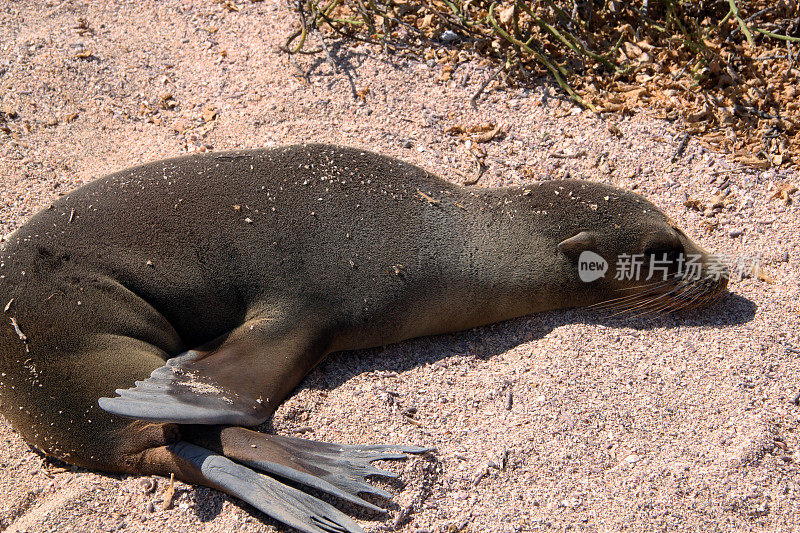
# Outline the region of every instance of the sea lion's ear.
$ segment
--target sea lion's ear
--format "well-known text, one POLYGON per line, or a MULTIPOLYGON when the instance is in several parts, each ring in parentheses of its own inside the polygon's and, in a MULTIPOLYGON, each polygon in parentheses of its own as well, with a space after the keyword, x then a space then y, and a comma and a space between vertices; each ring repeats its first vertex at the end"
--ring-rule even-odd
POLYGON ((583 251, 594 249, 596 242, 594 234, 588 231, 582 231, 558 244, 558 249, 571 259, 576 260, 583 251))

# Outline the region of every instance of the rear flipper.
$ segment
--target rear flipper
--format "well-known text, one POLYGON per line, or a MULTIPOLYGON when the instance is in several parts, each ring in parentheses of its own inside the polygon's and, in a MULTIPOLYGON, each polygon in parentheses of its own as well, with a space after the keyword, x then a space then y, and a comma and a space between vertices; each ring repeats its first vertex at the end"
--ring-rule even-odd
POLYGON ((220 450, 225 456, 258 470, 320 490, 373 511, 382 512, 386 511, 358 497, 360 493, 372 494, 387 499, 392 495, 368 484, 366 477, 372 475, 395 478, 395 473, 373 467, 370 463, 377 460, 388 460, 405 459, 408 453, 416 454, 426 452, 428 448, 413 446, 372 445, 366 446, 355 446, 325 443, 297 438, 265 434, 239 427, 229 427, 218 430, 211 428, 194 427, 195 438, 188 438, 220 450))
POLYGON ((363 533, 363 529, 354 521, 327 503, 236 463, 223 456, 184 441, 180 441, 168 447, 168 450, 197 469, 193 476, 208 485, 216 487, 245 501, 275 519, 306 533, 363 533))
POLYGON ((407 458, 406 453, 422 453, 428 449, 414 446, 355 446, 331 444, 295 438, 263 434, 242 428, 230 427, 217 432, 213 427, 197 433, 199 440, 217 441, 223 448, 224 456, 185 441, 180 441, 168 447, 169 451, 194 466, 198 471, 188 476, 189 480, 218 488, 249 503, 271 517, 307 533, 355 533, 364 531, 353 520, 327 503, 256 471, 264 472, 320 490, 374 511, 385 512, 383 509, 360 498, 358 493, 369 493, 389 499, 390 494, 366 483, 366 476, 373 475, 396 477, 394 473, 372 467, 370 463, 375 460, 407 458))
POLYGON ((135 386, 128 389, 116 389, 117 397, 109 398, 99 398, 98 403, 102 409, 116 415, 157 422, 167 422, 185 424, 228 424, 257 425, 268 417, 270 410, 259 396, 253 393, 250 387, 228 387, 212 373, 198 364, 205 354, 196 350, 191 350, 166 361, 165 365, 152 371, 151 375, 144 380, 135 382, 135 386))

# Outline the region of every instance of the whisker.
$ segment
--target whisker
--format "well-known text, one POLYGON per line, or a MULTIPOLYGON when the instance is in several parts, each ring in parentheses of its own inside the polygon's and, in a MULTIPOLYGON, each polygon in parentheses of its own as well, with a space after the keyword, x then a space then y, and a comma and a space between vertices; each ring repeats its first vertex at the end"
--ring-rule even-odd
POLYGON ((605 300, 588 305, 589 308, 601 308, 612 302, 624 301, 638 298, 645 294, 667 286, 674 285, 677 280, 681 279, 674 275, 670 275, 671 279, 662 280, 642 285, 621 288, 615 290, 622 291, 637 290, 637 294, 631 294, 605 300))
POLYGON ((603 308, 602 310, 611 312, 616 311, 615 313, 609 316, 616 316, 628 313, 633 309, 650 302, 654 295, 642 295, 638 298, 627 302, 620 302, 617 304, 603 308))
POLYGON ((693 299, 678 307, 675 311, 684 311, 698 308, 703 306, 702 302, 705 296, 702 292, 701 294, 696 295, 693 299))
MULTIPOLYGON (((624 308, 609 316, 614 317, 624 315, 628 315, 633 312, 637 310, 642 311, 653 305, 653 299, 651 298, 645 300, 638 305, 634 307, 628 307, 624 308)), ((634 314, 633 316, 638 316, 638 314, 634 314)))
POLYGON ((705 306, 717 300, 724 294, 724 290, 714 290, 717 285, 708 285, 707 283, 697 287, 696 293, 691 300, 682 305, 679 309, 687 309, 705 306))
POLYGON ((667 313, 672 312, 691 303, 692 299, 697 297, 692 294, 701 295, 705 288, 694 286, 693 282, 686 282, 665 293, 655 296, 645 298, 636 305, 630 306, 611 316, 616 316, 627 313, 633 313, 630 317, 637 317, 661 313, 667 313))
POLYGON ((635 318, 644 316, 661 315, 685 309, 696 308, 705 305, 719 298, 724 291, 713 289, 719 285, 708 278, 687 280, 676 273, 670 275, 665 279, 635 286, 616 289, 618 291, 634 291, 634 292, 611 298, 592 304, 586 307, 608 311, 611 317, 626 315, 635 318))
POLYGON ((631 316, 634 318, 651 315, 665 311, 667 313, 671 311, 675 304, 673 300, 669 300, 669 301, 654 305, 651 304, 646 307, 641 309, 641 311, 631 316))
POLYGON ((622 302, 634 300, 648 294, 652 293, 658 289, 673 283, 674 282, 666 282, 664 283, 653 284, 649 286, 645 286, 645 289, 641 290, 637 293, 610 299, 595 303, 586 307, 597 308, 602 308, 614 302, 622 302))
POLYGON ((702 288, 698 287, 691 287, 687 290, 676 292, 670 300, 654 308, 643 313, 641 315, 659 313, 664 312, 664 314, 676 311, 686 305, 690 304, 693 300, 702 294, 702 288), (695 297, 691 295, 696 294, 695 297))
POLYGON ((723 291, 713 291, 706 287, 706 291, 694 302, 694 308, 699 307, 707 305, 719 298, 721 296, 723 291))
POLYGON ((675 279, 678 279, 679 273, 673 273, 661 278, 662 279, 657 279, 652 282, 641 285, 639 285, 628 287, 624 287, 616 290, 622 291, 633 290, 639 288, 641 288, 660 283, 668 283, 675 279))
POLYGON ((690 281, 678 286, 667 292, 654 296, 639 304, 640 305, 630 306, 626 311, 635 311, 638 309, 647 308, 653 306, 654 302, 656 302, 665 298, 670 298, 687 286, 690 285, 690 281))

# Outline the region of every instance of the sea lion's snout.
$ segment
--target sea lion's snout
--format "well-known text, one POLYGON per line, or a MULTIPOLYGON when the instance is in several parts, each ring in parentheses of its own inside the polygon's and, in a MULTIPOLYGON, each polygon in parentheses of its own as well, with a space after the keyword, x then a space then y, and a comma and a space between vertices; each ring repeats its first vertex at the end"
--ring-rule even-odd
POLYGON ((722 258, 708 253, 686 237, 671 242, 669 246, 648 247, 639 253, 623 254, 619 256, 615 275, 608 276, 610 286, 605 293, 612 296, 592 305, 622 314, 641 315, 655 315, 706 306, 719 298, 728 286, 729 270, 722 258))
POLYGON ((680 279, 683 285, 678 285, 679 289, 677 293, 690 300, 691 304, 685 307, 695 308, 707 305, 716 300, 723 294, 727 287, 730 274, 730 270, 723 257, 708 252, 695 243, 676 228, 680 234, 685 257, 683 273, 680 279))
POLYGON ((658 313, 691 309, 706 306, 720 297, 727 286, 730 271, 722 258, 708 252, 694 242, 670 220, 666 219, 666 226, 645 240, 643 248, 644 263, 648 268, 648 280, 639 290, 641 295, 636 304, 632 306, 632 310, 658 313))

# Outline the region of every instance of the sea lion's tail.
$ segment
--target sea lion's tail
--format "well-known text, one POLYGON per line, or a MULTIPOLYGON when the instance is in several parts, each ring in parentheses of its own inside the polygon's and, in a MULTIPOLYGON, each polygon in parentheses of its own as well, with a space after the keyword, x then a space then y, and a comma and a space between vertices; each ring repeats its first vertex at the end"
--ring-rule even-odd
POLYGON ((177 424, 158 424, 116 416, 101 409, 97 404, 97 397, 109 390, 114 383, 142 373, 142 367, 149 368, 163 360, 155 348, 148 343, 120 336, 109 335, 98 338, 85 337, 82 344, 72 343, 51 332, 50 318, 31 312, 27 296, 18 296, 0 315, 0 412, 20 434, 27 444, 42 454, 82 467, 122 473, 135 473, 139 471, 138 455, 144 450, 176 440, 180 434, 177 424))

